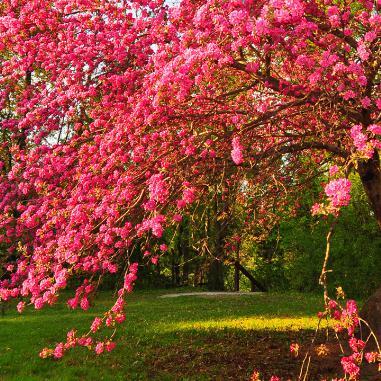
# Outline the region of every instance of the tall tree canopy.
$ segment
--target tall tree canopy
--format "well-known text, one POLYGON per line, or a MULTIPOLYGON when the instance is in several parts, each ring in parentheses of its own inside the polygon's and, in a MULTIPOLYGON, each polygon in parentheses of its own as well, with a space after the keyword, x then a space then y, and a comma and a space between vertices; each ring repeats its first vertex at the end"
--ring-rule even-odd
POLYGON ((309 188, 311 178, 331 167, 331 181, 325 188, 327 198, 313 208, 314 212, 333 213, 349 202, 350 183, 345 177, 350 170, 358 171, 378 222, 381 227, 381 178, 379 154, 381 127, 381 0, 283 0, 240 1, 236 0, 184 0, 173 6, 159 1, 81 0, 2 0, 0 7, 0 126, 1 130, 0 227, 1 262, 4 268, 0 288, 0 300, 21 297, 38 308, 53 303, 70 278, 79 275, 85 280, 68 302, 71 307, 89 308, 88 296, 94 292, 97 277, 125 267, 125 281, 113 310, 107 316, 114 321, 123 321, 123 298, 136 278, 137 265, 129 263, 129 256, 137 240, 148 258, 164 248, 161 238, 166 227, 179 223, 191 204, 209 199, 213 188, 222 193, 240 189, 247 207, 248 223, 263 224, 275 217, 269 210, 290 210, 297 206, 300 193, 309 188))

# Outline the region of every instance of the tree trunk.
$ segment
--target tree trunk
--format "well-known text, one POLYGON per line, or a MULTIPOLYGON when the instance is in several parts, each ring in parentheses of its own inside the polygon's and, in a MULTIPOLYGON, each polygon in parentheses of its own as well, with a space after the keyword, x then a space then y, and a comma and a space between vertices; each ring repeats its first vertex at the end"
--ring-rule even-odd
POLYGON ((213 259, 209 267, 207 280, 208 289, 212 291, 224 291, 224 266, 222 262, 224 251, 225 227, 217 217, 217 212, 215 212, 215 216, 213 216, 213 220, 214 224, 213 228, 214 232, 212 233, 213 241, 212 245, 213 259))
POLYGON ((184 221, 180 224, 179 231, 179 247, 178 247, 180 258, 181 258, 180 263, 182 260, 182 272, 181 277, 179 273, 179 284, 184 285, 188 285, 189 281, 189 233, 188 229, 185 229, 184 226, 185 222, 184 221))
POLYGON ((238 270, 242 272, 243 276, 244 275, 250 280, 251 284, 251 291, 254 292, 255 292, 257 288, 259 291, 266 292, 267 290, 265 286, 264 286, 255 279, 251 273, 238 262, 235 262, 235 266, 238 270))
MULTIPOLYGON (((359 163, 358 171, 363 185, 378 224, 381 231, 381 179, 380 158, 378 152, 376 151, 373 158, 359 163)), ((370 297, 365 303, 360 313, 361 317, 368 322, 378 339, 379 343, 381 343, 381 286, 370 297)))
POLYGON ((172 278, 172 286, 177 287, 180 285, 180 267, 178 261, 178 257, 174 252, 172 255, 172 264, 171 268, 172 278))
POLYGON ((224 273, 223 264, 220 260, 216 259, 214 259, 211 263, 209 268, 208 275, 208 290, 213 291, 224 291, 224 273))
POLYGON ((380 160, 378 152, 376 151, 373 158, 369 160, 365 161, 359 163, 358 172, 372 208, 376 219, 378 224, 381 230, 381 175, 380 160))
POLYGON ((240 264, 239 251, 237 251, 237 254, 235 266, 234 271, 235 269, 234 278, 234 290, 235 292, 239 292, 240 284, 240 271, 238 266, 239 262, 240 264))

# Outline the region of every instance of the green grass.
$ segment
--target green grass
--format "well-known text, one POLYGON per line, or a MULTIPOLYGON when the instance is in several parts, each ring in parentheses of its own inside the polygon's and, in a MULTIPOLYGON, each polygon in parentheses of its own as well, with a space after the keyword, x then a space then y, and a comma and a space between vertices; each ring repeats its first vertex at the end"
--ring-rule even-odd
MULTIPOLYGON (((70 311, 64 303, 39 311, 28 309, 20 316, 13 310, 8 310, 5 316, 0 318, 0 380, 139 380, 233 380, 246 379, 253 367, 262 367, 267 373, 266 358, 272 356, 271 352, 287 353, 289 344, 300 336, 310 335, 317 323, 316 314, 321 306, 321 298, 317 296, 297 294, 269 294, 213 298, 186 296, 175 298, 158 298, 165 290, 138 291, 128 296, 127 319, 117 332, 117 347, 112 353, 99 356, 84 349, 74 349, 59 361, 39 359, 38 354, 41 349, 64 339, 66 332, 74 327, 83 332, 88 329, 93 317, 104 312, 113 300, 112 293, 101 292, 90 312, 70 311)), ((284 373, 292 370, 278 370, 284 373)))

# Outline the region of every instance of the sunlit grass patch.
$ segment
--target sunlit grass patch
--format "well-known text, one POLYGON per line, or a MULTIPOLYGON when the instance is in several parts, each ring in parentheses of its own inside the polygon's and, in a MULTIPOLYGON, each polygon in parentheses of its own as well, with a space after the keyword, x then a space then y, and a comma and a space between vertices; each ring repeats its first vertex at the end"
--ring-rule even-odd
POLYGON ((163 332, 167 332, 183 330, 215 330, 228 329, 251 330, 268 330, 283 331, 285 330, 296 331, 304 329, 315 329, 318 322, 318 318, 308 317, 296 317, 298 318, 290 317, 269 318, 253 317, 241 317, 239 318, 235 318, 214 320, 214 319, 190 322, 188 321, 182 321, 174 323, 168 323, 160 324, 160 328, 163 332))

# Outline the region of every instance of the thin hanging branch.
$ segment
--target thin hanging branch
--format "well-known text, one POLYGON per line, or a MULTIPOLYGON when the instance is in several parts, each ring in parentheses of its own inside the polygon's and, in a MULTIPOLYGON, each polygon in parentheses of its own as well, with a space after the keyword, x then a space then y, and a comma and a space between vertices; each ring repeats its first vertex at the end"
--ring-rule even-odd
POLYGON ((325 306, 327 306, 329 301, 328 290, 327 274, 333 271, 327 269, 329 257, 330 255, 331 241, 335 226, 336 226, 337 222, 337 218, 335 218, 331 224, 326 237, 326 247, 325 256, 322 268, 322 271, 319 280, 319 284, 323 286, 324 290, 324 298, 325 306))

